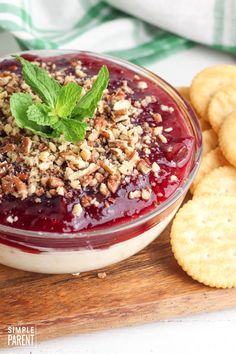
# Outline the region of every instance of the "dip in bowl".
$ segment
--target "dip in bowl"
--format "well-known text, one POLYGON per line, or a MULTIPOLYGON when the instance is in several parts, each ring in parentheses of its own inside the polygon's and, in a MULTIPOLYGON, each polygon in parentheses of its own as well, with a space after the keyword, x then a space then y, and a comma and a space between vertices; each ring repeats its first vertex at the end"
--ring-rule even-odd
POLYGON ((184 198, 199 166, 202 145, 200 128, 195 115, 188 103, 166 82, 149 71, 123 60, 103 55, 86 52, 53 50, 45 51, 20 52, 26 60, 45 69, 62 87, 72 82, 82 86, 82 96, 90 90, 101 67, 105 64, 109 71, 109 85, 104 91, 93 116, 86 118, 87 126, 85 137, 76 143, 66 140, 64 136, 48 138, 40 136, 29 130, 20 128, 13 116, 10 107, 10 97, 17 92, 32 94, 33 102, 42 102, 31 87, 26 84, 22 76, 22 68, 20 62, 11 57, 3 58, 0 63, 0 174, 1 178, 0 215, 0 263, 23 270, 46 273, 72 273, 93 270, 118 262, 138 252, 155 239, 159 235, 172 219, 184 198))

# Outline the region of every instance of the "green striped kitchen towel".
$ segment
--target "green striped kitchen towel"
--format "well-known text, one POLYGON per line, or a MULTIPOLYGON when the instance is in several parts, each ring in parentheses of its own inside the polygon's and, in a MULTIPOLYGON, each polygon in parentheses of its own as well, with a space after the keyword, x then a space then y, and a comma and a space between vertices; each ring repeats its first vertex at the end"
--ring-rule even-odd
POLYGON ((15 37, 21 49, 49 49, 56 48, 88 50, 109 53, 127 59, 140 64, 145 64, 181 49, 193 46, 197 42, 233 52, 236 51, 236 0, 109 0, 105 1, 99 0, 0 0, 0 27, 5 30, 10 31, 15 37))

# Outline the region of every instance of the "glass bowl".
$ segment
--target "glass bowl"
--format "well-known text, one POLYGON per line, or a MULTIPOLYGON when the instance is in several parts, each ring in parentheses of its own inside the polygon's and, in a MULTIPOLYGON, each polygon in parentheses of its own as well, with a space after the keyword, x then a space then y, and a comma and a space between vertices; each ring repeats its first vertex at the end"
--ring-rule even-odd
MULTIPOLYGON (((78 54, 83 53, 96 58, 105 59, 125 67, 142 76, 152 81, 168 94, 178 107, 195 140, 190 170, 187 177, 171 197, 150 212, 139 217, 131 221, 119 225, 96 230, 92 230, 88 232, 68 233, 52 233, 38 232, 19 229, 12 227, 0 225, 0 263, 12 267, 28 271, 53 274, 64 273, 74 273, 88 271, 98 269, 115 263, 123 260, 136 253, 145 247, 161 234, 174 216, 181 204, 197 172, 201 158, 202 144, 202 139, 200 127, 196 116, 191 107, 179 94, 175 89, 158 76, 143 68, 123 60, 105 55, 69 50, 37 50, 33 51, 21 52, 16 54, 30 54, 45 57, 55 56, 69 54, 78 54)), ((0 58, 0 60, 9 59, 10 56, 0 58)))

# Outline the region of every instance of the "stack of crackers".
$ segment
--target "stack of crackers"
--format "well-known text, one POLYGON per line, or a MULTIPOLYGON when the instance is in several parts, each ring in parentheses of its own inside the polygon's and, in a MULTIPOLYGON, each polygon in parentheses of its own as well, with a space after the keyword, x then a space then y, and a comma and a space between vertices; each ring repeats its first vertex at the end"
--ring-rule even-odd
POLYGON ((190 87, 179 88, 179 92, 189 101, 198 116, 203 135, 203 156, 199 171, 190 189, 194 199, 189 201, 179 210, 174 220, 171 232, 171 243, 173 252, 180 266, 194 279, 209 286, 220 288, 236 287, 236 65, 219 65, 203 70, 195 76, 190 87))

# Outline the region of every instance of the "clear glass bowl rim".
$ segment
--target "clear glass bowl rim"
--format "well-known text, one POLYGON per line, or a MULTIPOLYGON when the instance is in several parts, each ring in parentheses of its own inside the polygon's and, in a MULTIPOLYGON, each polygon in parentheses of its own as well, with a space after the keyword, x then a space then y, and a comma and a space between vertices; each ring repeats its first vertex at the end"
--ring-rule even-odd
POLYGON ((188 176, 174 194, 159 206, 148 213, 136 218, 127 223, 122 224, 122 223, 116 226, 100 228, 96 230, 87 231, 83 232, 83 231, 72 233, 45 232, 25 230, 26 229, 18 229, 11 226, 0 225, 0 232, 6 234, 45 238, 71 238, 90 237, 109 234, 116 232, 121 232, 140 225, 148 221, 164 212, 187 192, 199 168, 202 154, 202 138, 201 129, 196 115, 191 107, 178 92, 177 90, 164 80, 157 75, 145 68, 120 58, 114 57, 106 54, 96 53, 88 51, 69 49, 44 49, 40 50, 30 50, 17 52, 0 57, 0 61, 7 59, 11 59, 11 55, 15 55, 30 54, 45 57, 50 57, 69 54, 87 54, 96 58, 108 60, 132 70, 146 78, 150 79, 164 90, 168 88, 169 92, 168 92, 179 107, 179 103, 181 103, 188 113, 189 119, 192 124, 192 128, 196 139, 196 148, 194 161, 194 165, 188 176), (176 102, 172 95, 173 94, 179 102, 176 102))

